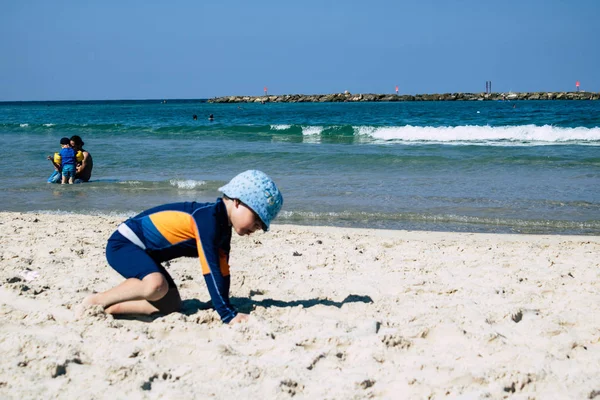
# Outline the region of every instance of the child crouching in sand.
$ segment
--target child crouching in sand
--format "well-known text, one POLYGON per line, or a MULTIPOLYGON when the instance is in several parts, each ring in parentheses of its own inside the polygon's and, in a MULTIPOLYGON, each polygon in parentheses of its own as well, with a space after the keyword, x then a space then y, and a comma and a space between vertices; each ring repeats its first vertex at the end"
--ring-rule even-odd
POLYGON ((106 255, 109 265, 127 279, 119 285, 105 292, 91 295, 84 300, 83 306, 102 305, 109 314, 152 314, 158 312, 165 314, 178 311, 181 305, 181 299, 175 283, 161 262, 181 257, 198 257, 213 305, 224 323, 237 323, 247 320, 248 315, 237 312, 231 305, 229 299, 230 278, 228 262, 232 229, 239 235, 249 235, 259 229, 268 230, 271 222, 278 214, 283 203, 283 198, 274 182, 262 171, 248 170, 236 176, 227 184, 219 189, 224 195, 214 203, 176 203, 159 206, 145 211, 121 224, 109 239, 106 248, 106 255))

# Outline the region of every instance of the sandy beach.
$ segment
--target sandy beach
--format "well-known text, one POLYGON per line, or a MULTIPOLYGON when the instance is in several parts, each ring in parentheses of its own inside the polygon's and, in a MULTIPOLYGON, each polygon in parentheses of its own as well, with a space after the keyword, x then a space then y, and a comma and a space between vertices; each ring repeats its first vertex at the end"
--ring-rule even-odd
POLYGON ((107 264, 103 253, 106 240, 121 220, 109 217, 2 212, 0 218, 0 399, 74 398, 185 398, 312 398, 316 399, 385 398, 600 399, 600 237, 512 235, 370 230, 274 225, 271 232, 233 238, 231 255, 232 301, 240 311, 252 313, 249 324, 225 326, 208 304, 209 296, 196 259, 176 259, 168 266, 184 298, 183 312, 151 318, 113 318, 97 308, 88 308, 80 319, 74 317, 78 304, 88 292, 106 290, 122 280, 107 264))

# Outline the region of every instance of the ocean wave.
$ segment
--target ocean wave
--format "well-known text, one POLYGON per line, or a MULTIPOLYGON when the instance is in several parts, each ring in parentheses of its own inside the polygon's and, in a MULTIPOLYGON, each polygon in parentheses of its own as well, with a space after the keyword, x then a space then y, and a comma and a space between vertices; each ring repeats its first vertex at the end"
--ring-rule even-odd
POLYGON ((138 186, 143 184, 143 182, 135 180, 127 180, 129 181, 126 181, 116 182, 121 185, 138 186))
POLYGON ((347 211, 333 212, 291 211, 283 210, 278 217, 278 222, 289 223, 344 226, 371 228, 414 229, 418 227, 422 229, 437 229, 445 230, 452 226, 451 230, 458 230, 457 226, 471 226, 466 231, 509 232, 533 234, 542 233, 557 233, 596 234, 600 233, 600 220, 581 221, 567 220, 533 219, 499 218, 480 216, 469 216, 454 214, 394 213, 385 213, 353 212, 347 211))
POLYGON ((170 180, 170 184, 175 187, 179 189, 194 189, 198 187, 203 186, 207 184, 205 181, 185 180, 170 180))
POLYGON ((302 126, 302 134, 305 136, 317 135, 321 134, 323 130, 323 126, 312 126, 308 125, 310 126, 302 126))
POLYGON ((291 125, 282 124, 278 125, 272 125, 269 127, 273 130, 278 131, 283 130, 287 130, 291 128, 293 126, 291 125))
POLYGON ((356 127, 355 131, 358 136, 368 136, 384 142, 395 141, 426 143, 461 143, 494 145, 522 144, 526 143, 535 144, 549 144, 574 143, 600 145, 600 128, 587 128, 583 127, 569 128, 556 127, 549 125, 540 126, 532 125, 508 126, 495 127, 487 126, 426 127, 406 125, 408 126, 381 127, 365 126, 356 127))
POLYGON ((69 132, 69 131, 78 132, 82 130, 82 129, 89 133, 115 132, 133 130, 144 130, 149 128, 147 127, 131 127, 116 123, 95 124, 81 123, 83 124, 71 123, 66 124, 52 123, 43 123, 39 124, 29 123, 4 123, 0 125, 1 128, 29 128, 28 131, 32 133, 38 132, 41 133, 45 133, 49 129, 55 130, 56 129, 60 129, 69 132))
MULTIPOLYGON (((600 220, 576 221, 571 220, 521 219, 485 217, 477 217, 454 214, 389 213, 352 212, 348 211, 334 212, 322 212, 282 210, 274 224, 287 224, 346 227, 373 229, 427 230, 440 231, 535 234, 561 234, 598 235, 600 231, 600 220)), ((137 214, 141 210, 88 210, 38 209, 27 212, 46 214, 70 215, 84 212, 85 214, 120 219, 126 219, 137 214)))
MULTIPOLYGON (((92 210, 85 210, 84 214, 90 216, 95 216, 107 218, 114 218, 124 220, 132 217, 139 213, 139 211, 132 210, 128 211, 114 211, 92 210)), ((38 209, 37 210, 27 211, 29 213, 52 215, 59 215, 63 216, 76 215, 82 215, 82 210, 64 210, 58 209, 56 210, 38 209)))
MULTIPOLYGON (((173 188, 180 189, 192 189, 205 188, 210 185, 208 182, 203 180, 183 179, 171 179, 167 181, 152 181, 130 180, 115 182, 119 185, 135 189, 150 189, 148 190, 159 189, 173 188)), ((211 182, 211 187, 219 184, 216 182, 211 182)))
POLYGON ((552 125, 508 125, 504 126, 476 125, 448 126, 419 126, 407 125, 403 126, 343 125, 299 125, 291 124, 208 126, 131 126, 123 124, 64 124, 48 123, 38 124, 20 123, 18 124, 0 124, 1 128, 18 130, 26 128, 28 133, 37 133, 44 134, 51 130, 61 130, 67 136, 73 132, 86 135, 101 134, 162 135, 190 136, 203 135, 243 137, 253 140, 262 140, 269 138, 284 140, 296 140, 308 143, 320 143, 323 137, 328 143, 423 144, 507 146, 553 145, 570 144, 600 146, 600 127, 560 127, 552 125))

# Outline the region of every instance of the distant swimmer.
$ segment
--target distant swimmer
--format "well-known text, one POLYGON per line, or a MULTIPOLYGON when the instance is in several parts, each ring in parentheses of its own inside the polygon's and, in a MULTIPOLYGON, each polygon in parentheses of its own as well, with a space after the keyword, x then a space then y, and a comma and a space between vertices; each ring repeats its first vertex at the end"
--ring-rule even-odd
POLYGON ((193 116, 193 120, 197 120, 197 115, 194 114, 193 116))
POLYGON ((213 121, 214 119, 214 118, 213 114, 210 114, 208 119, 209 121, 213 121))

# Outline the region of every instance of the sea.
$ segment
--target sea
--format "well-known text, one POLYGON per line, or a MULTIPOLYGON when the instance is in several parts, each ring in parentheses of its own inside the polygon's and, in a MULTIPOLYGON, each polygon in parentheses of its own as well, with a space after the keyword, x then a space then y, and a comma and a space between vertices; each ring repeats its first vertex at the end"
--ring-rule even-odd
POLYGON ((121 216, 125 218, 162 203, 186 201, 211 202, 221 195, 217 189, 238 173, 248 169, 261 169, 275 180, 284 196, 284 207, 274 224, 318 225, 383 229, 500 233, 600 235, 600 101, 508 101, 349 103, 254 103, 214 104, 201 100, 157 100, 135 101, 0 102, 0 211, 121 216), (91 182, 72 185, 47 184, 46 180, 54 169, 46 157, 60 150, 59 138, 81 135, 95 163, 91 182))

